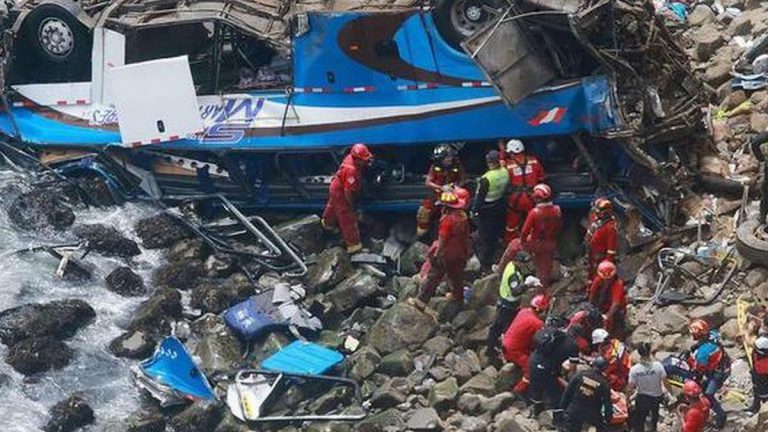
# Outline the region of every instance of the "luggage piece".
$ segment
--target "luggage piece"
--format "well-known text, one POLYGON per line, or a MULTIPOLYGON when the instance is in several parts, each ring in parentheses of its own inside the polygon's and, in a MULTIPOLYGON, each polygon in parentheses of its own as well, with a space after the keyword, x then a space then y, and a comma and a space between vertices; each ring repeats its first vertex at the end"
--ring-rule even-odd
POLYGON ((283 326, 287 326, 287 322, 284 322, 280 316, 278 309, 272 304, 272 292, 267 292, 254 296, 245 301, 231 307, 224 312, 223 317, 228 326, 240 337, 248 343, 266 331, 270 331, 277 327, 283 326))
POLYGON ((344 360, 344 356, 338 352, 310 342, 295 341, 263 361, 261 365, 263 369, 286 373, 320 375, 325 373, 344 360))

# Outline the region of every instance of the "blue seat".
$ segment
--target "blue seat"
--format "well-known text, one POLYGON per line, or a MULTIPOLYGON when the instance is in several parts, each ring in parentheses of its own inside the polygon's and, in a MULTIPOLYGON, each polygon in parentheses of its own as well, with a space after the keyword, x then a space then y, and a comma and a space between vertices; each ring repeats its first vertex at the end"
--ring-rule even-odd
POLYGON ((320 375, 325 373, 343 361, 344 357, 341 353, 311 342, 295 341, 276 353, 264 360, 261 365, 262 369, 280 372, 300 374, 307 374, 320 375))

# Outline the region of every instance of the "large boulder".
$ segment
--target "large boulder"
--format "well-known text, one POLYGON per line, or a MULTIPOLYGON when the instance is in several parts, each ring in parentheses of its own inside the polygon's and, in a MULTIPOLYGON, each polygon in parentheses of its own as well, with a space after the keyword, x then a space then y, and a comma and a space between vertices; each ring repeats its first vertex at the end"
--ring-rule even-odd
POLYGON ((407 349, 402 349, 387 355, 381 359, 381 363, 378 370, 379 372, 389 376, 405 376, 411 373, 415 369, 413 356, 411 354, 407 349))
POLYGON ((148 332, 140 330, 135 330, 126 332, 111 341, 109 345, 109 349, 115 356, 133 359, 144 359, 149 357, 154 351, 156 344, 156 340, 148 332))
POLYGON ((196 287, 200 280, 204 275, 203 263, 199 260, 194 259, 176 262, 171 262, 159 268, 154 272, 153 277, 154 284, 157 286, 172 288, 182 290, 188 290, 196 287))
POLYGON ((380 353, 385 355, 403 348, 413 348, 419 346, 433 335, 437 328, 437 323, 434 318, 405 303, 398 303, 382 315, 373 326, 368 334, 367 342, 380 353))
POLYGON ((217 402, 197 401, 188 407, 183 411, 171 419, 170 424, 172 428, 175 432, 209 432, 213 430, 221 419, 224 413, 223 405, 217 402))
POLYGON ((488 305, 495 305, 498 295, 499 286, 500 280, 498 275, 494 273, 476 280, 473 284, 472 291, 472 295, 469 301, 468 307, 473 309, 488 305))
POLYGON ((459 392, 458 383, 454 377, 449 378, 436 384, 430 388, 428 396, 429 405, 441 411, 451 408, 455 405, 459 392))
POLYGON ((725 42, 721 33, 714 24, 711 23, 703 26, 693 33, 694 48, 696 57, 700 61, 707 61, 717 50, 723 46, 725 42))
POLYGON ((102 255, 106 256, 127 258, 139 255, 141 252, 136 242, 125 237, 116 228, 101 224, 82 224, 74 227, 72 231, 77 237, 88 242, 89 249, 102 255))
POLYGON ((199 260, 204 261, 207 257, 208 249, 207 245, 200 240, 195 238, 187 238, 174 243, 168 252, 167 256, 169 261, 173 262, 177 262, 191 260, 199 260))
POLYGON ((196 288, 192 291, 191 304, 193 308, 201 309, 205 313, 212 313, 216 314, 221 312, 233 305, 243 301, 255 293, 254 288, 246 276, 240 274, 236 274, 225 280, 221 281, 208 280, 203 282, 196 288))
POLYGON ((479 374, 474 376, 459 388, 460 393, 473 393, 485 396, 490 397, 496 394, 496 381, 498 373, 491 365, 479 374))
POLYGON ((687 18, 688 22, 691 26, 698 26, 709 23, 715 22, 716 17, 714 13, 710 7, 704 4, 699 4, 691 11, 687 18))
POLYGON ((351 366, 350 371, 350 377, 360 381, 364 380, 371 376, 377 369, 381 361, 381 357, 371 346, 365 346, 348 358, 351 366))
POLYGON ((58 338, 66 338, 72 336, 76 331, 90 322, 96 315, 95 311, 85 302, 81 300, 60 300, 44 304, 29 304, 16 307, 0 312, 0 341, 9 346, 13 345, 25 339, 34 337, 51 336, 58 338))
POLYGON ((349 256, 343 248, 339 247, 334 247, 323 251, 316 256, 315 263, 308 268, 307 281, 308 290, 314 293, 325 292, 337 285, 347 277, 352 271, 352 266, 349 256))
POLYGON ((400 261, 400 271, 402 275, 411 276, 420 272, 421 267, 426 259, 429 248, 427 244, 420 242, 416 242, 410 246, 401 254, 400 261))
POLYGON ((309 215, 300 219, 292 220, 277 226, 275 230, 284 240, 297 247, 303 254, 308 255, 319 251, 324 247, 321 239, 323 231, 320 217, 316 215, 309 215))
POLYGON ((139 220, 135 226, 136 234, 141 240, 143 246, 148 249, 160 249, 169 247, 180 240, 191 237, 185 226, 175 218, 164 213, 139 220))
POLYGON ((453 376, 462 384, 477 374, 482 370, 480 361, 476 353, 471 350, 464 350, 459 353, 452 352, 446 355, 444 362, 445 366, 451 370, 451 375, 453 376))
POLYGON ((665 307, 656 309, 653 315, 654 328, 663 335, 685 332, 689 323, 689 319, 687 315, 687 310, 683 307, 679 305, 665 307))
POLYGON ((75 214, 66 201, 59 193, 56 188, 37 188, 29 192, 19 195, 11 204, 7 211, 10 221, 17 227, 24 230, 35 231, 49 229, 62 230, 71 226, 75 220, 75 214))
POLYGON ((182 317, 181 295, 177 290, 166 288, 161 288, 151 295, 149 299, 142 303, 134 313, 134 317, 129 326, 129 330, 143 330, 153 335, 161 335, 167 333, 170 329, 170 323, 182 317))
POLYGON ((57 403, 50 410, 51 418, 43 429, 46 432, 72 432, 84 426, 94 422, 94 412, 85 399, 78 395, 73 395, 68 398, 57 403))
POLYGON ((242 347, 239 341, 220 316, 208 314, 192 323, 191 327, 193 336, 188 343, 191 353, 201 361, 203 369, 209 374, 215 372, 236 370, 243 362, 242 347))
POLYGON ((407 428, 414 431, 438 431, 443 429, 442 423, 437 411, 433 408, 422 408, 412 412, 407 423, 407 428))
POLYGON ((706 321, 711 328, 718 328, 725 322, 724 313, 724 305, 718 302, 710 305, 695 307, 689 311, 688 315, 691 320, 696 319, 702 319, 706 321))
POLYGON ((128 267, 119 267, 112 271, 106 278, 106 285, 109 290, 123 296, 140 296, 146 294, 146 288, 143 279, 128 267))
POLYGON ((358 270, 338 285, 327 294, 327 299, 332 303, 335 312, 341 313, 348 312, 379 292, 380 288, 377 279, 364 270, 358 270))
POLYGON ((73 359, 75 352, 61 341, 51 336, 26 339, 10 347, 6 355, 6 362, 18 372, 27 375, 31 375, 53 369, 59 369, 67 365, 73 359))

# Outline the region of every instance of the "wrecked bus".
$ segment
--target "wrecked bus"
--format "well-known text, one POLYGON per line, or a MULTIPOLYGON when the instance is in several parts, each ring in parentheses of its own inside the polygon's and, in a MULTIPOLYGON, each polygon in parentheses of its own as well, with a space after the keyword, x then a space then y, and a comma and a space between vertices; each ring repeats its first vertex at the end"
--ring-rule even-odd
POLYGON ((676 148, 684 145, 701 127, 701 94, 681 51, 654 15, 651 3, 642 1, 490 2, 439 1, 435 6, 391 12, 295 12, 296 1, 114 2, 24 1, 10 12, 3 48, 6 62, 0 132, 15 145, 32 151, 43 164, 70 175, 98 175, 123 196, 142 193, 171 202, 219 192, 243 206, 291 209, 320 208, 325 202, 329 182, 347 147, 359 141, 371 145, 378 161, 369 176, 364 207, 375 210, 414 210, 424 195, 424 179, 433 145, 443 142, 464 142, 460 155, 471 173, 482 173, 482 154, 503 139, 520 138, 542 159, 558 201, 565 205, 586 205, 598 193, 616 195, 641 208, 646 219, 661 226, 690 173, 676 148))

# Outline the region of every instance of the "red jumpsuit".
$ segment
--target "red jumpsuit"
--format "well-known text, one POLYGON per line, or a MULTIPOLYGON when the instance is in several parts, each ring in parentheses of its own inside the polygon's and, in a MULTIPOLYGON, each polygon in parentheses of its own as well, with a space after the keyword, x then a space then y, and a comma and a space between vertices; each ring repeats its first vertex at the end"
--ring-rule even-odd
POLYGON ((543 322, 532 308, 528 307, 520 310, 513 321, 509 325, 502 338, 503 353, 506 360, 513 363, 523 371, 523 378, 517 384, 514 389, 515 392, 522 393, 526 391, 529 383, 529 358, 534 349, 534 337, 539 330, 543 327, 543 322))
POLYGON ((627 384, 629 376, 629 371, 631 367, 631 355, 628 351, 623 343, 617 339, 612 339, 600 347, 599 354, 608 361, 608 365, 604 372, 604 374, 611 388, 616 391, 623 391, 627 384))
POLYGON ((528 213, 521 235, 522 243, 525 250, 532 254, 538 277, 544 287, 548 289, 553 265, 554 254, 557 247, 557 238, 563 226, 561 209, 552 203, 540 203, 528 213))
POLYGON ((510 189, 511 193, 508 199, 508 207, 506 219, 506 227, 504 239, 506 243, 519 236, 521 227, 527 215, 535 207, 530 193, 535 185, 543 182, 545 178, 545 173, 541 164, 535 155, 520 154, 509 156, 505 160, 506 167, 508 171, 510 180, 510 189))
POLYGON ((580 353, 587 354, 591 351, 591 334, 594 329, 588 324, 588 311, 578 311, 570 318, 568 326, 569 333, 576 342, 580 353))
POLYGON ((600 278, 595 278, 591 284, 589 290, 589 299, 600 311, 604 315, 608 313, 612 306, 616 305, 618 308, 614 315, 606 318, 604 325, 606 330, 610 333, 615 335, 620 329, 618 326, 623 323, 627 304, 626 300, 624 283, 618 276, 610 280, 604 280, 600 278))
POLYGON ((360 237, 357 219, 353 205, 348 201, 347 194, 356 194, 360 191, 362 182, 362 174, 360 168, 355 164, 355 160, 351 154, 346 156, 331 182, 328 202, 322 217, 323 225, 328 228, 333 228, 337 226, 340 228, 342 237, 347 247, 352 247, 360 244, 360 237))
POLYGON ((617 252, 618 228, 616 220, 612 217, 599 219, 590 217, 591 220, 585 235, 584 241, 588 249, 588 254, 589 276, 590 280, 594 279, 598 264, 604 260, 614 261, 617 252))
POLYGON ((704 431, 709 416, 710 406, 709 401, 704 397, 699 397, 697 401, 690 405, 683 417, 681 432, 700 432, 704 431))
MULTIPOLYGON (((465 176, 463 167, 455 157, 455 161, 450 167, 443 167, 437 163, 431 166, 427 175, 427 181, 442 186, 451 184, 460 185, 465 176)), ((423 201, 417 212, 417 229, 419 234, 425 233, 429 228, 435 207, 435 203, 438 199, 439 190, 431 190, 429 194, 423 201)))
POLYGON ((464 268, 471 255, 470 242, 470 223, 465 211, 447 208, 443 212, 439 222, 438 237, 431 247, 423 270, 427 269, 426 277, 421 287, 420 298, 425 303, 434 295, 435 291, 444 278, 448 279, 451 285, 454 299, 461 301, 463 297, 464 279, 464 268), (441 256, 436 255, 440 241, 444 244, 441 256))

